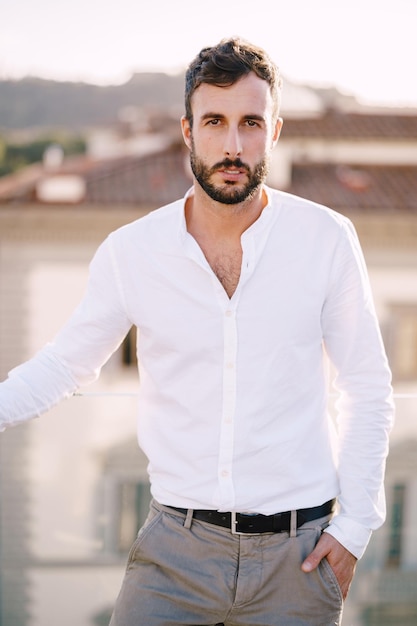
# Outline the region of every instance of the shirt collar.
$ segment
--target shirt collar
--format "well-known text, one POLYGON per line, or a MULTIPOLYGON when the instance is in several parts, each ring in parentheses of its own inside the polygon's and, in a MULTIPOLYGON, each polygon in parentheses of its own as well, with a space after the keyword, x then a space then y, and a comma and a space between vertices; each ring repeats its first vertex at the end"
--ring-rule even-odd
MULTIPOLYGON (((271 223, 273 213, 272 208, 272 198, 271 189, 264 184, 263 191, 266 197, 266 204, 257 220, 244 232, 242 236, 255 236, 270 225, 271 223)), ((180 206, 179 217, 179 232, 182 242, 186 239, 188 233, 186 225, 185 214, 185 208, 187 200, 193 194, 194 187, 192 186, 187 191, 179 205, 180 206)))

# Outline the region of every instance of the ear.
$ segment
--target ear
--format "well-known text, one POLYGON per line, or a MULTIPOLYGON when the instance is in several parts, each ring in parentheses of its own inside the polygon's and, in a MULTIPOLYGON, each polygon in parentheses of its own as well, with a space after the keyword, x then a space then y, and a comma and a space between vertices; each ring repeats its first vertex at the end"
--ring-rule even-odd
POLYGON ((279 139, 283 124, 283 118, 279 117, 278 117, 276 121, 274 130, 272 138, 272 147, 275 147, 279 139))
POLYGON ((181 121, 181 126, 183 138, 185 143, 187 147, 191 150, 191 133, 192 133, 189 119, 184 116, 182 116, 181 121))

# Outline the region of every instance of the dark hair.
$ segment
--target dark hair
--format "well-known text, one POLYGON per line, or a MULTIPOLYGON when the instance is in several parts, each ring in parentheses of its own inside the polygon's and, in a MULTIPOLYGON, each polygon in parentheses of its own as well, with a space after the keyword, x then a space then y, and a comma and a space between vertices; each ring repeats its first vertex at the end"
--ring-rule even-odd
POLYGON ((185 79, 185 115, 192 126, 192 118, 191 99, 194 92, 202 83, 206 83, 222 87, 227 87, 232 85, 240 79, 252 72, 269 83, 271 93, 274 103, 274 116, 278 117, 282 80, 278 68, 264 50, 240 38, 223 39, 217 46, 203 48, 187 68, 185 79))

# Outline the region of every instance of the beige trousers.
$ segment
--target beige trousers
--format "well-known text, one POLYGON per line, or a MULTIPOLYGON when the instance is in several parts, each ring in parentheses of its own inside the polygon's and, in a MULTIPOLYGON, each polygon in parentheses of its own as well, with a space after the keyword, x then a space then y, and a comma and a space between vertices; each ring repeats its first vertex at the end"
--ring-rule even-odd
POLYGON ((301 562, 312 550, 329 520, 330 516, 309 522, 298 529, 295 537, 289 537, 288 533, 270 533, 254 535, 233 535, 230 530, 199 521, 153 502, 147 519, 130 551, 126 573, 114 611, 110 626, 212 626, 220 624, 227 626, 340 626, 343 601, 336 577, 327 562, 323 561, 317 570, 307 574, 300 570, 301 562))

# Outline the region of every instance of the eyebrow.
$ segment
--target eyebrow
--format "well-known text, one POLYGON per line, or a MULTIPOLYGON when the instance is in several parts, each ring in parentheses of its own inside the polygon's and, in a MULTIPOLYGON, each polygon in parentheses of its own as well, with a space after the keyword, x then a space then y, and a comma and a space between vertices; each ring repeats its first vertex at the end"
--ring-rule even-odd
MULTIPOLYGON (((209 119, 225 119, 225 115, 213 112, 207 112, 201 116, 201 120, 203 121, 209 119)), ((261 115, 257 114, 245 114, 242 119, 245 120, 254 120, 262 122, 265 122, 265 117, 261 115)))

